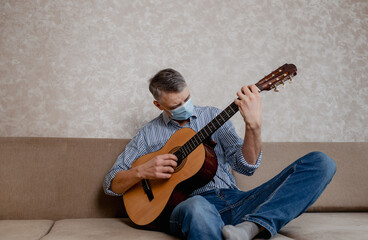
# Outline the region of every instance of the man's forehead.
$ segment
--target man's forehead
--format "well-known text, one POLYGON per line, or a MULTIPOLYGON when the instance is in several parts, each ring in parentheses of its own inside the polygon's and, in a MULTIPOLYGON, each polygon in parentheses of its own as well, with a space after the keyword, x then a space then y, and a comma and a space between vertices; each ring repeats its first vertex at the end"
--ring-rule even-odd
POLYGON ((173 92, 162 92, 161 98, 161 102, 169 106, 169 107, 176 106, 176 105, 181 103, 186 100, 190 94, 188 87, 185 87, 182 91, 177 93, 173 92))

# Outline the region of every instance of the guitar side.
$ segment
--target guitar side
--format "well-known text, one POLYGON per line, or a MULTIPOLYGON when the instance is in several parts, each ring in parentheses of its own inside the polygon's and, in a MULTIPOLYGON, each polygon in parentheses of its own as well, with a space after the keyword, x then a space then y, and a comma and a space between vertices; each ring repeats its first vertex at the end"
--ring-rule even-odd
MULTIPOLYGON (((150 201, 143 189, 142 183, 138 182, 123 195, 124 202, 128 215, 133 222, 138 225, 147 225, 151 223, 162 213, 177 185, 194 176, 199 171, 200 171, 204 163, 206 154, 203 143, 192 152, 182 164, 177 167, 177 172, 173 173, 170 179, 160 180, 149 180, 151 188, 154 198, 150 201)), ((196 134, 195 131, 189 128, 182 128, 173 134, 164 146, 163 148, 158 151, 145 155, 139 158, 133 163, 132 167, 135 167, 145 163, 156 156, 169 153, 181 146, 196 134)))

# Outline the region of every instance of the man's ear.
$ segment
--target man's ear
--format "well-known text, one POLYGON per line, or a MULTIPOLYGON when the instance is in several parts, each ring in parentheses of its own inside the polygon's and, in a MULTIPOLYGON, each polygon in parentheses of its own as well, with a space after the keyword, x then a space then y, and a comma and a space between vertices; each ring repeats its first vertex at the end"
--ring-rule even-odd
POLYGON ((158 101, 154 100, 153 103, 155 106, 161 110, 163 110, 163 109, 158 101))

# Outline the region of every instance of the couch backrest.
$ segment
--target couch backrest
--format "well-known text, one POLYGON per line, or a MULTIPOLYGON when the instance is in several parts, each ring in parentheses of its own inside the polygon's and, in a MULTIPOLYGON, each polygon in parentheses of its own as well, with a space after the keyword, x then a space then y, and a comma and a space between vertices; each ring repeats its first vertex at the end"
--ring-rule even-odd
POLYGON ((50 219, 55 220, 67 218, 112 217, 122 216, 123 212, 122 198, 105 196, 102 188, 103 178, 115 161, 117 156, 122 152, 129 139, 90 139, 56 138, 0 138, 0 219, 50 219))
MULTIPOLYGON (((65 138, 27 138, 16 137, 12 138, 0 138, 0 219, 52 219, 100 217, 119 217, 124 216, 122 198, 107 196, 103 193, 102 184, 105 175, 129 141, 128 139, 87 139, 65 138)), ((338 169, 335 177, 322 196, 313 206, 312 210, 321 211, 335 211, 368 210, 368 188, 365 177, 368 166, 364 150, 368 148, 368 143, 264 143, 264 156, 261 166, 252 177, 248 177, 236 175, 239 186, 243 189, 249 189, 265 181, 291 162, 309 151, 322 150, 336 160, 338 169)))
POLYGON ((270 179, 291 163, 308 153, 314 151, 320 151, 325 153, 335 160, 337 166, 337 170, 335 176, 317 201, 307 211, 368 211, 368 186, 367 181, 368 161, 367 156, 368 142, 358 142, 352 143, 344 142, 298 142, 294 143, 282 142, 277 143, 264 143, 263 148, 264 152, 261 165, 254 174, 253 176, 249 177, 243 175, 235 174, 238 186, 244 190, 251 189, 261 184, 270 179))

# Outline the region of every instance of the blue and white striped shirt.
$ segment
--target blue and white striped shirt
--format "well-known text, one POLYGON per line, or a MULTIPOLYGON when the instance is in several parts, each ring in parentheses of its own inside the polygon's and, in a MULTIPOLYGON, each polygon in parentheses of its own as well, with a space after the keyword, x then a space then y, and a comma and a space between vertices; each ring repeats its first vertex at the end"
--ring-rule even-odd
MULTIPOLYGON (((211 137, 217 144, 214 150, 216 154, 218 162, 218 168, 215 177, 206 185, 194 191, 191 195, 196 195, 217 188, 228 188, 239 189, 236 185, 234 177, 231 172, 229 166, 234 170, 245 175, 252 175, 259 166, 261 161, 262 153, 259 155, 256 165, 251 165, 246 162, 242 154, 243 139, 238 136, 231 121, 227 121, 224 125, 219 128, 211 137)), ((107 174, 104 181, 104 190, 107 195, 120 196, 122 195, 114 193, 110 188, 111 182, 117 173, 122 170, 126 170, 130 169, 133 162, 140 157, 146 154, 160 150, 174 133, 182 127, 175 121, 170 119, 163 111, 160 115, 148 123, 142 128, 138 132, 127 145, 124 152, 120 154, 112 168, 107 174)), ((196 132, 200 131, 203 127, 219 114, 221 110, 214 107, 203 107, 195 106, 190 121, 183 127, 188 127, 192 129, 196 132)))

